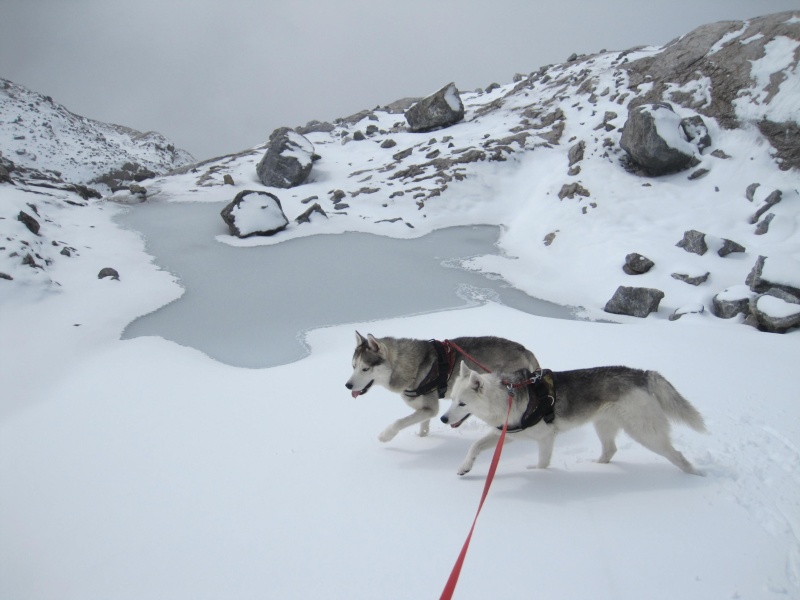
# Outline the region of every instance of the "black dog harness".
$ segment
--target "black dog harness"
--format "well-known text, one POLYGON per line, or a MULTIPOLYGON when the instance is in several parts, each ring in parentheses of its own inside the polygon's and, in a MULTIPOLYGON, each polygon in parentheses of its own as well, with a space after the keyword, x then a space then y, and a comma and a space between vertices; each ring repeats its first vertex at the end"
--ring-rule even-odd
POLYGON ((454 369, 456 357, 454 345, 447 339, 443 342, 436 340, 429 340, 437 353, 437 357, 427 375, 416 389, 404 391, 404 395, 412 398, 422 396, 430 393, 436 390, 439 399, 443 399, 447 391, 448 383, 454 369))
MULTIPOLYGON (((516 428, 506 430, 510 432, 518 432, 534 426, 543 420, 549 424, 555 419, 554 408, 557 396, 552 371, 548 369, 538 369, 532 374, 526 370, 524 380, 519 383, 507 384, 508 394, 513 395, 515 389, 526 387, 528 395, 528 403, 519 424, 516 428)), ((502 426, 497 428, 502 430, 502 426)))

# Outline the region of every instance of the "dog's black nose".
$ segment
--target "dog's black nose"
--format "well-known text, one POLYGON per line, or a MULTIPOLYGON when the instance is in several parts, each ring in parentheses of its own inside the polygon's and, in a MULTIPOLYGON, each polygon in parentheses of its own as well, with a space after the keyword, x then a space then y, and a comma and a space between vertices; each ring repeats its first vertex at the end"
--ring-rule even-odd
POLYGON ((447 424, 449 420, 447 416, 448 415, 442 415, 440 418, 441 422, 445 424, 447 424))
POLYGON ((353 384, 349 382, 348 381, 345 385, 348 390, 352 390, 353 386, 353 384))

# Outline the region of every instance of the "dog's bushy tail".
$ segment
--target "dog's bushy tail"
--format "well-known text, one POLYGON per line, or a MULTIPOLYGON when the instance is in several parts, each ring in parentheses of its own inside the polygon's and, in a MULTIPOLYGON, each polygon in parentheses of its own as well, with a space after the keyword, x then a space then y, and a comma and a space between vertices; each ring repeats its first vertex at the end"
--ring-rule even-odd
POLYGON ((670 420, 683 423, 698 432, 705 432, 706 428, 703 417, 692 404, 679 393, 670 382, 657 372, 648 370, 648 385, 652 394, 656 397, 664 412, 670 420))

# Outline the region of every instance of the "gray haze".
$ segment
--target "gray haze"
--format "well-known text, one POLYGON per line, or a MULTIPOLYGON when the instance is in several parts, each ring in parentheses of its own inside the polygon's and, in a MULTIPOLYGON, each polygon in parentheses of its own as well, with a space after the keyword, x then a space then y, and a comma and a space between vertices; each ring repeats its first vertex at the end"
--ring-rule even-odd
POLYGON ((301 125, 313 119, 330 120, 406 97, 426 95, 453 80, 462 91, 511 81, 515 73, 530 73, 542 65, 565 61, 570 54, 625 49, 640 45, 662 45, 700 25, 721 20, 743 19, 798 8, 797 0, 499 0, 488 1, 458 0, 299 0, 282 2, 274 0, 0 0, 0 76, 51 97, 75 113, 94 119, 162 133, 200 159, 237 151, 264 142, 275 127, 301 125))

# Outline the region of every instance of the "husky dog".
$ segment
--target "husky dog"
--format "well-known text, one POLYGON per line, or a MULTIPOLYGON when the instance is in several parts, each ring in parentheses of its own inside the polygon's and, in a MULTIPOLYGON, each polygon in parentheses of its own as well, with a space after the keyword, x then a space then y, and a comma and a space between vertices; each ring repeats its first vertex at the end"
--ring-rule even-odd
POLYGON ((430 419, 436 416, 439 410, 439 399, 449 396, 454 380, 451 376, 464 362, 476 368, 498 370, 538 369, 538 362, 533 353, 518 343, 498 337, 462 337, 442 342, 390 337, 376 338, 370 333, 366 338, 356 331, 356 346, 352 361, 353 373, 345 385, 354 398, 367 393, 373 384, 377 384, 399 394, 414 412, 386 427, 379 436, 379 441, 386 442, 394 438, 399 431, 420 422, 419 436, 424 436, 428 433, 430 419))
POLYGON ((509 394, 512 398, 507 432, 510 439, 525 437, 535 439, 539 446, 538 468, 545 468, 549 465, 556 435, 560 432, 589 422, 593 423, 601 442, 602 450, 598 462, 607 464, 616 452, 615 438, 620 429, 645 447, 666 458, 686 473, 702 475, 672 444, 670 438, 670 421, 681 422, 700 433, 705 431, 704 421, 699 412, 659 373, 620 366, 601 367, 558 372, 540 371, 534 374, 518 372, 510 376, 498 374, 481 374, 463 364, 452 388, 452 406, 440 419, 456 428, 471 414, 497 428, 471 446, 457 474, 463 475, 471 470, 478 455, 496 444, 508 414, 509 394))

